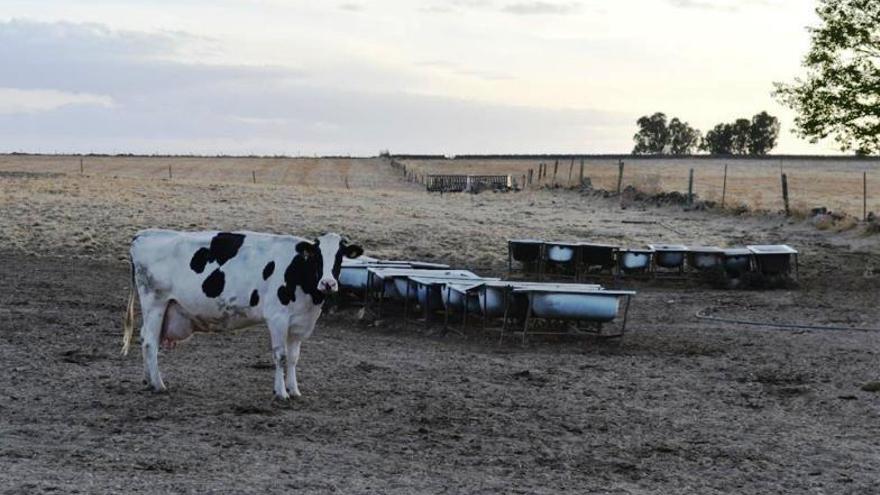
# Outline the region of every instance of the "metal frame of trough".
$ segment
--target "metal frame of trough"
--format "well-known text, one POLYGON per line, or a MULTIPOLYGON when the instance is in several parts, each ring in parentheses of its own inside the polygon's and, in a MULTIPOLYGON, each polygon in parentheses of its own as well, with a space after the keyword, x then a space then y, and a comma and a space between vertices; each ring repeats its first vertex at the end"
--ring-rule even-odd
POLYGON ((428 175, 425 183, 427 192, 462 192, 471 190, 476 187, 483 187, 492 190, 502 189, 506 190, 512 187, 512 180, 510 175, 428 175))
MULTIPOLYGON (((534 319, 543 319, 549 322, 556 320, 563 321, 567 320, 575 322, 576 330, 585 331, 577 323, 590 320, 575 318, 556 318, 542 317, 535 314, 535 294, 541 292, 551 292, 557 295, 561 294, 620 298, 624 297, 626 299, 623 312, 623 319, 619 333, 610 335, 602 335, 602 322, 591 322, 596 326, 596 330, 591 333, 604 338, 622 338, 625 333, 632 296, 636 295, 635 291, 614 290, 564 289, 557 287, 526 287, 513 289, 513 293, 525 293, 528 298, 528 305, 523 328, 522 342, 525 344, 529 335, 572 335, 569 331, 551 331, 529 332, 529 328, 534 319)), ((501 340, 505 336, 502 330, 501 340)), ((616 320, 616 315, 610 321, 616 320)), ((619 313, 619 305, 616 312, 619 313)), ((567 330, 569 325, 565 325, 567 330)))

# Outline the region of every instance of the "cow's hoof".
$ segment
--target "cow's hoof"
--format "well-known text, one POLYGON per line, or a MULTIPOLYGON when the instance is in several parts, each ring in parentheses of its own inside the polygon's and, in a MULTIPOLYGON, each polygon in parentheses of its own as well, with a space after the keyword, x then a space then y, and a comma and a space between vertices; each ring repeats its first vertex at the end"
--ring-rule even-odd
POLYGON ((302 394, 297 390, 292 390, 288 389, 288 392, 290 397, 295 399, 301 397, 302 394))
POLYGON ((274 400, 278 401, 285 402, 289 401, 290 397, 287 393, 288 392, 284 392, 283 394, 274 393, 274 400))

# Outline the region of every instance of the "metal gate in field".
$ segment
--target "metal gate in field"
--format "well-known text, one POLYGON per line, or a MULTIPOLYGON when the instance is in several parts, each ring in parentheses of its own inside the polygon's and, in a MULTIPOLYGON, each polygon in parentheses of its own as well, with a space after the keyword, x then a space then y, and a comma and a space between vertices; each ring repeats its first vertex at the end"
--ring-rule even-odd
POLYGON ((482 190, 507 190, 512 188, 512 180, 510 175, 428 175, 426 179, 426 189, 430 192, 478 192, 482 190))

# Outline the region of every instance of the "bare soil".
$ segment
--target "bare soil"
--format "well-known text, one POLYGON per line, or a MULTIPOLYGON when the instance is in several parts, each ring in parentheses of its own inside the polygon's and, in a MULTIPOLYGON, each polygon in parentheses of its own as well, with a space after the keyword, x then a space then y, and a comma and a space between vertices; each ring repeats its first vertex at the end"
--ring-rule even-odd
MULTIPOLYGON (((880 334, 854 331, 790 331, 716 323, 694 318, 706 307, 719 316, 757 321, 859 327, 880 327, 880 251, 876 236, 815 230, 809 223, 777 217, 738 216, 631 205, 564 192, 431 196, 411 187, 252 185, 214 181, 58 176, 27 169, 0 174, 0 439, 0 493, 132 493, 642 493, 880 493, 880 395, 871 384, 879 379, 880 334), (698 283, 626 283, 640 291, 632 306, 630 332, 620 343, 595 340, 536 340, 524 347, 512 341, 502 345, 475 330, 463 336, 429 334, 390 318, 381 327, 367 326, 348 308, 321 318, 314 337, 305 343, 298 371, 303 398, 284 405, 271 400, 272 370, 267 331, 263 327, 227 334, 204 334, 159 358, 170 392, 157 394, 144 390, 140 355, 120 356, 121 320, 129 284, 125 253, 129 235, 145 226, 188 228, 236 228, 301 233, 340 229, 363 243, 370 255, 436 259, 503 275, 506 237, 580 238, 637 244, 650 241, 729 244, 786 241, 802 250, 800 285, 771 291, 720 291, 698 283), (625 219, 658 222, 650 225, 619 223, 625 219)), ((377 181, 389 180, 390 170, 370 164, 377 181)))

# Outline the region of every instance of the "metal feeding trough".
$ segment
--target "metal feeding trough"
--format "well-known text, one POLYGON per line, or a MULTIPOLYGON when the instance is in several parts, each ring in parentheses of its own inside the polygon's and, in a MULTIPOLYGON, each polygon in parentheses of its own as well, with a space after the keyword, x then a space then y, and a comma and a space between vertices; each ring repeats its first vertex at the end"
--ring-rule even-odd
POLYGON ((614 267, 616 258, 619 248, 613 245, 594 243, 582 243, 579 245, 580 255, 580 264, 588 271, 592 268, 611 271, 614 267))
POLYGON ((544 254, 539 274, 541 278, 549 271, 553 271, 555 275, 576 278, 580 254, 580 243, 576 242, 544 242, 544 254))
POLYGON ((622 336, 625 330, 629 306, 635 291, 606 290, 589 287, 564 287, 556 286, 537 286, 514 288, 513 295, 525 295, 527 299, 527 306, 523 331, 523 342, 531 334, 562 333, 557 331, 530 331, 534 319, 557 320, 572 322, 586 322, 593 325, 596 333, 601 334, 602 324, 615 320, 620 312, 621 299, 625 300, 621 330, 615 336, 622 336))
POLYGON ((368 277, 365 295, 365 307, 370 308, 372 302, 377 302, 376 315, 381 316, 382 301, 389 299, 403 302, 416 299, 417 295, 411 294, 407 301, 408 277, 435 277, 480 279, 481 278, 472 272, 464 270, 442 270, 372 267, 367 269, 368 277))
POLYGON ((619 249, 617 256, 617 261, 618 269, 622 274, 644 273, 649 271, 651 266, 652 257, 655 252, 651 249, 619 249))
POLYGON ((520 239, 518 240, 508 240, 508 272, 512 274, 513 263, 517 262, 522 264, 523 270, 527 272, 532 271, 537 272, 540 266, 544 247, 544 241, 531 239, 520 239))
POLYGON ((700 271, 709 271, 718 269, 723 266, 725 259, 724 252, 721 248, 712 246, 691 246, 688 248, 687 259, 688 265, 693 268, 700 271))
POLYGON ((723 265, 725 272, 729 278, 735 279, 740 277, 745 273, 751 270, 752 252, 746 248, 727 248, 723 250, 723 265))
POLYGON ((449 265, 414 261, 379 260, 372 258, 365 259, 363 257, 353 260, 344 258, 342 264, 338 280, 341 288, 360 293, 367 288, 368 272, 369 268, 423 269, 434 270, 449 270, 449 265))
POLYGON ((751 245, 746 248, 751 252, 755 262, 757 270, 763 275, 772 276, 788 275, 791 271, 793 260, 796 277, 798 270, 798 251, 787 245, 751 245))
POLYGON ((655 266, 667 269, 676 269, 682 272, 684 265, 686 256, 688 252, 688 247, 683 245, 661 244, 650 244, 649 246, 654 252, 653 258, 655 266))

